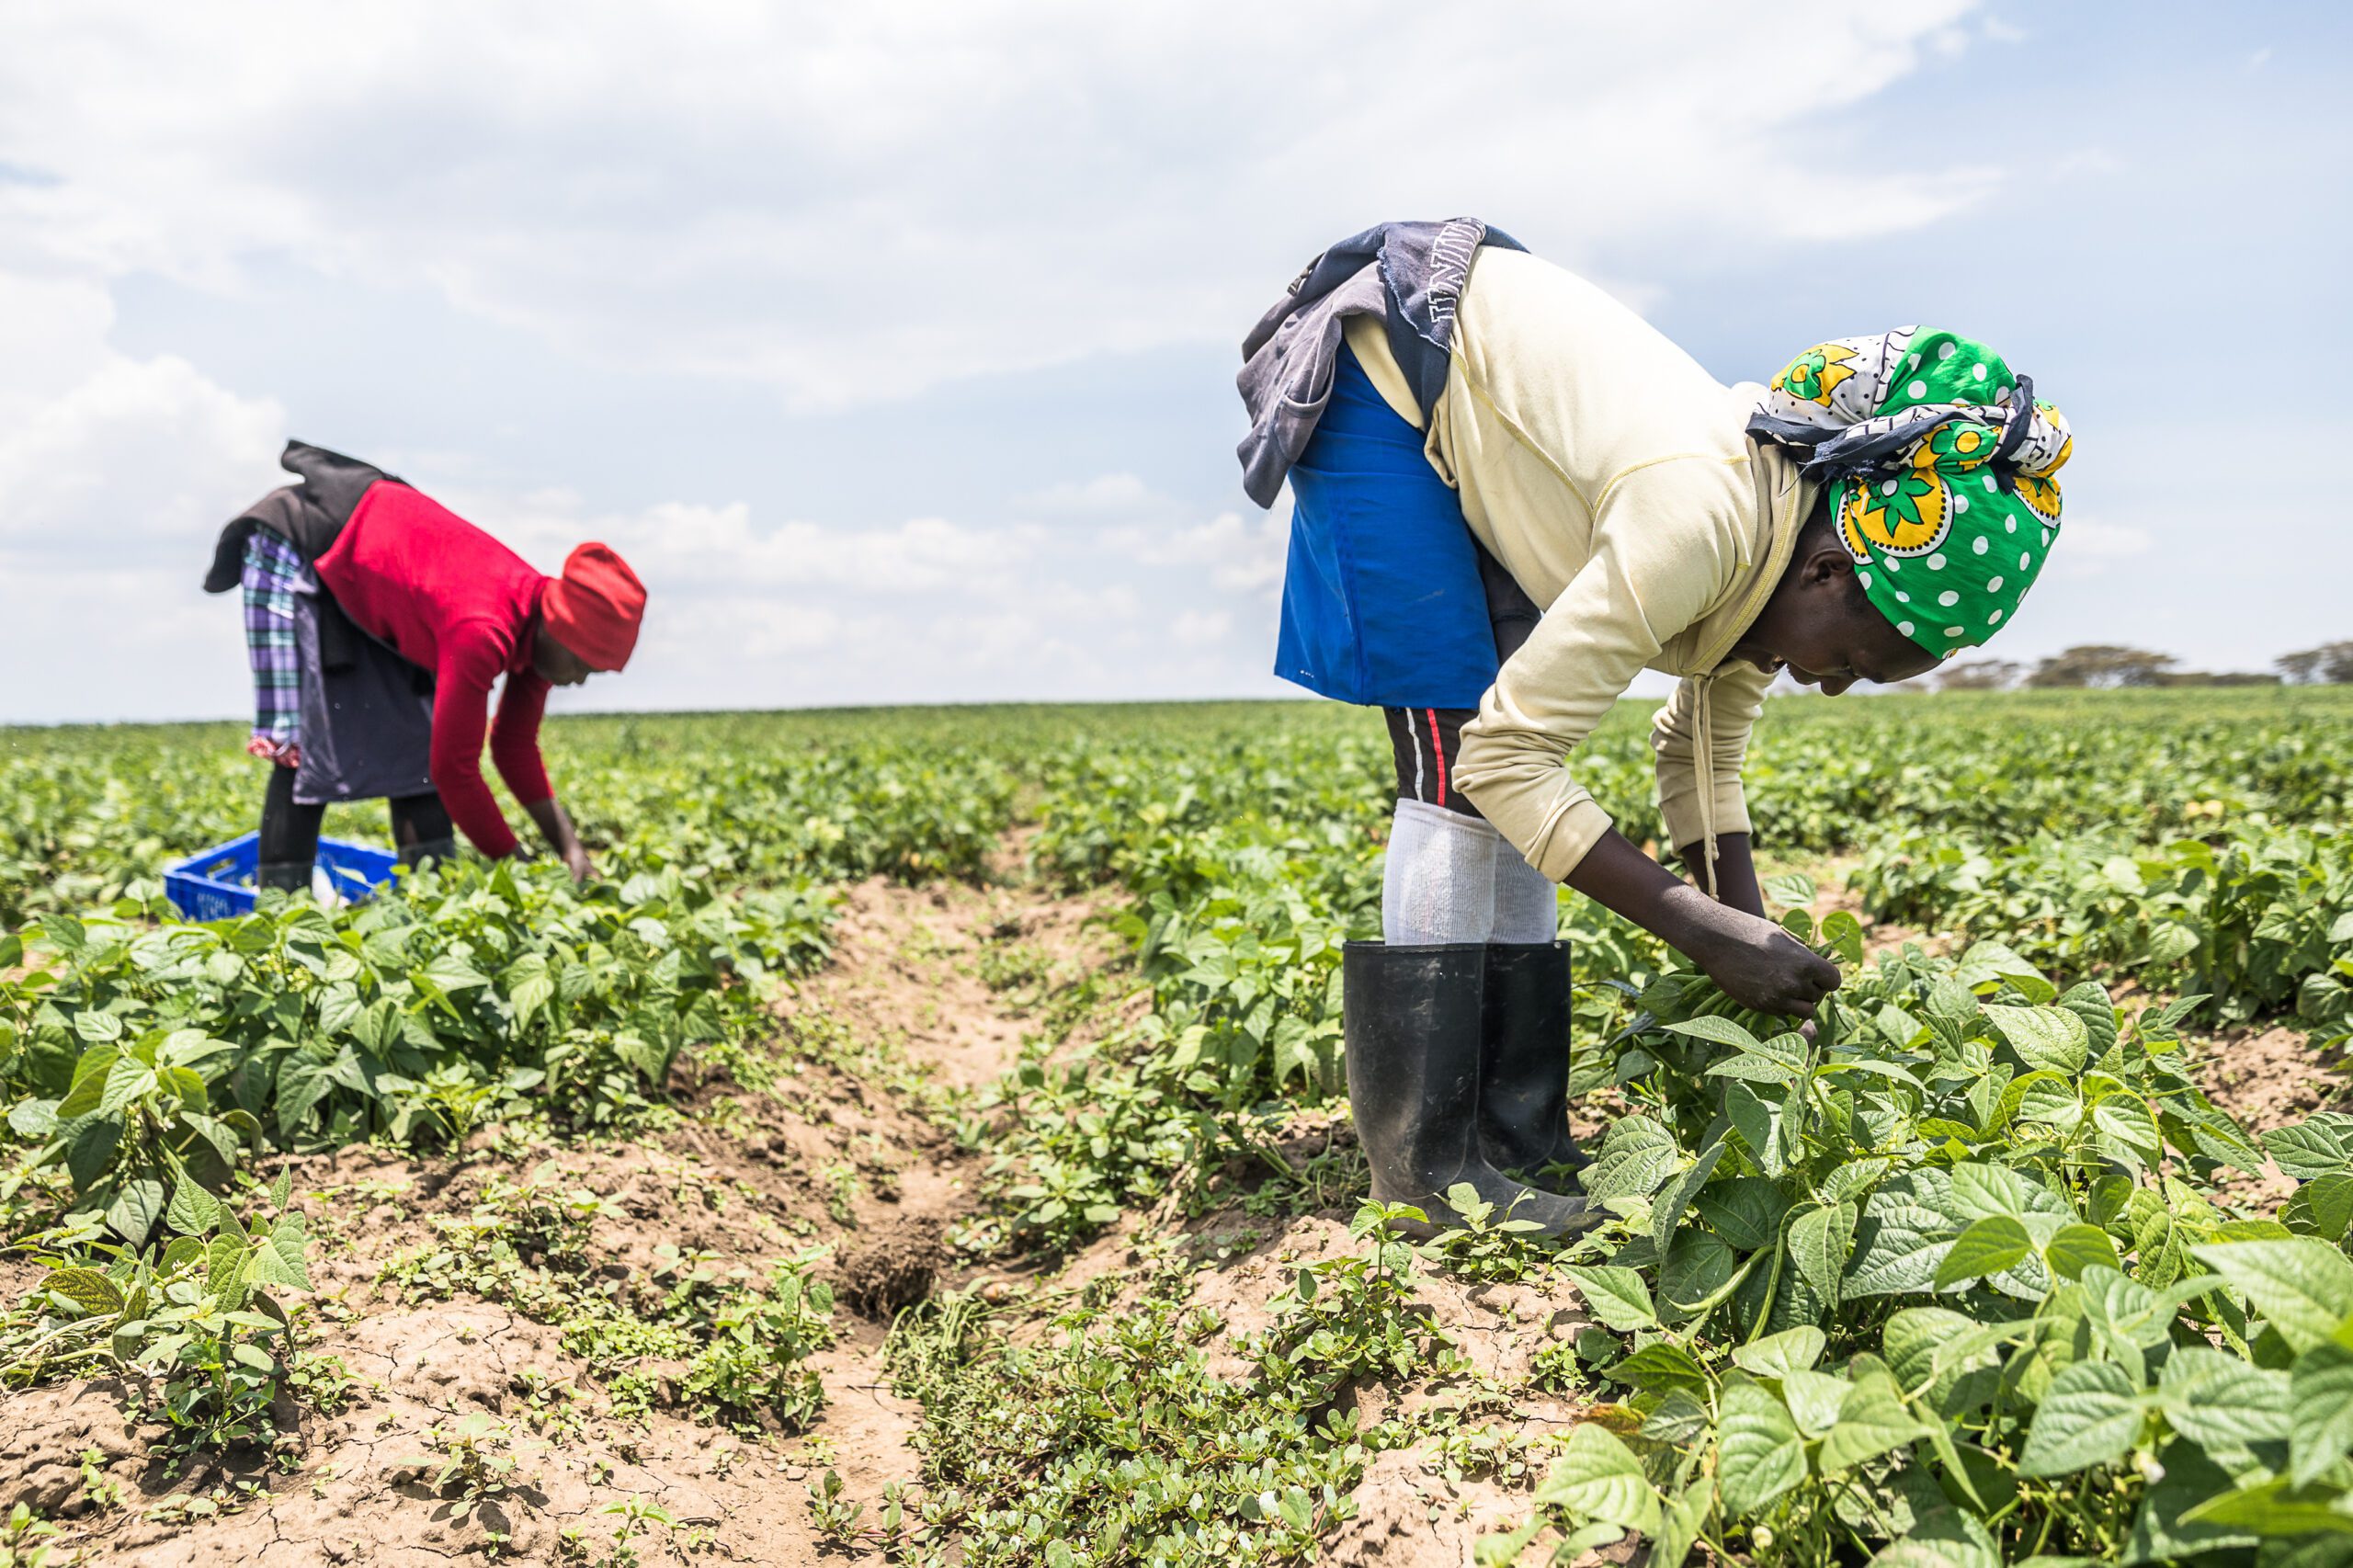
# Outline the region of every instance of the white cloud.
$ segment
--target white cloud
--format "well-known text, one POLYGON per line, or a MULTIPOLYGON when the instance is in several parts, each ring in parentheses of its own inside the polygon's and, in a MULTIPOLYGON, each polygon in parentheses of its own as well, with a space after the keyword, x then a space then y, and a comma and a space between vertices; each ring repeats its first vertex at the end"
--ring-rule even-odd
POLYGON ((6 712, 13 717, 174 715, 229 710, 244 667, 233 599, 208 600, 199 589, 220 525, 235 510, 283 480, 271 466, 284 437, 284 412, 272 399, 240 396, 170 355, 138 360, 106 347, 111 314, 104 292, 82 283, 0 276, 0 666, 11 674, 6 712))
MULTIPOLYGON (((256 0, 197 9, 95 0, 11 17, 0 72, 0 655, 16 670, 73 662, 58 682, 20 684, 9 717, 233 713, 244 696, 233 606, 196 592, 218 521, 271 484, 293 390, 238 383, 202 357, 117 347, 117 297, 131 280, 169 279, 193 299, 268 300, 290 271, 398 323, 423 295, 453 308, 460 332, 495 323, 534 335, 584 374, 665 372, 754 384, 794 409, 874 403, 960 379, 1181 344, 1227 346, 1316 244, 1384 215, 1478 211, 1646 309, 1665 296, 1624 258, 1680 247, 1820 245, 1819 213, 1838 212, 1840 243, 1925 223, 1986 196, 1995 178, 1966 148, 1876 166, 1823 155, 1840 113, 1955 47, 1971 0, 1829 0, 1800 28, 1728 0, 1673 11, 1142 0, 1117 8, 1040 0, 886 0, 860 6, 584 3, 563 8, 560 46, 539 13, 365 1, 332 10, 256 0), (1399 134, 1400 72, 1410 74, 1410 134, 1399 134)), ((1131 472, 1040 475, 1031 494, 853 524, 664 483, 644 507, 513 483, 487 451, 437 432, 383 459, 552 570, 576 540, 599 536, 631 558, 656 591, 643 653, 625 682, 592 686, 588 700, 636 706, 1265 691, 1289 521, 1168 495, 1131 472)))
POLYGON ((1222 610, 1211 611, 1188 610, 1179 614, 1170 624, 1170 635, 1181 647, 1199 647, 1222 642, 1229 635, 1233 628, 1233 615, 1229 612, 1222 610))
POLYGON ((2117 563, 2146 553, 2155 542, 2148 531, 2136 526, 2109 522, 2096 517, 2065 517, 2052 546, 2048 570, 2063 580, 2083 580, 2101 575, 2117 563))
POLYGON ((885 397, 954 378, 1183 341, 1228 342, 1314 245, 1383 214, 1478 210, 1573 264, 1603 234, 1618 246, 1737 233, 1748 245, 1816 242, 1818 213, 1836 211, 1847 240, 1917 225, 1984 196, 1993 177, 1971 153, 1875 163, 1820 155, 1825 118, 1907 75, 1926 51, 1959 49, 1968 0, 1894 7, 1847 0, 1810 9, 1805 25, 1730 0, 1696 7, 1448 7, 1152 0, 1105 7, 1013 0, 884 0, 858 6, 583 4, 564 7, 560 47, 536 11, 371 3, 317 8, 283 0, 189 8, 100 1, 13 17, 0 68, 0 160, 42 177, 0 179, 0 269, 43 266, 106 278, 145 270, 221 290, 256 290, 256 261, 286 262, 387 290, 431 289, 466 311, 617 365, 756 378, 807 406, 885 397))
POLYGON ((1245 517, 1237 512, 1226 511, 1203 523, 1166 527, 1120 527, 1106 532, 1105 544, 1145 567, 1192 566, 1209 568, 1218 587, 1232 593, 1271 592, 1281 581, 1288 545, 1290 509, 1287 494, 1271 512, 1245 517))

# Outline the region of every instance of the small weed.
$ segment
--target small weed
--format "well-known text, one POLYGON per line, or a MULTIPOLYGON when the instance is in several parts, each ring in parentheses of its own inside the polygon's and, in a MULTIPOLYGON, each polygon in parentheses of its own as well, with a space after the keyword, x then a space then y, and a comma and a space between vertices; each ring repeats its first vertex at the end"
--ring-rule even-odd
POLYGON ((862 1187, 856 1168, 847 1164, 837 1164, 827 1167, 824 1174, 825 1187, 824 1197, 827 1212, 836 1224, 848 1228, 856 1227, 855 1202, 862 1187))
POLYGON ((42 1519, 21 1501, 15 1504, 5 1517, 0 1519, 0 1568, 45 1568, 53 1547, 50 1539, 61 1533, 61 1527, 42 1519))
POLYGON ((402 1468, 416 1470, 423 1483, 435 1494, 470 1507, 502 1497, 529 1479, 520 1472, 518 1457, 512 1451, 513 1427, 483 1412, 467 1415, 452 1425, 428 1426, 424 1436, 429 1453, 400 1461, 402 1468))

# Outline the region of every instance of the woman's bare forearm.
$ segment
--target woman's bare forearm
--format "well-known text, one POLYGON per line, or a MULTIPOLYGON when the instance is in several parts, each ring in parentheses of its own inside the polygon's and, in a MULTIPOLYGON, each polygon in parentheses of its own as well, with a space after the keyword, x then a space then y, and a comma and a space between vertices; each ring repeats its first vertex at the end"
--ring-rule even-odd
POLYGON ((551 797, 545 801, 529 805, 525 808, 549 846, 560 855, 565 854, 579 842, 567 813, 558 799, 551 797))
MULTIPOLYGON (((1720 835, 1717 839, 1716 893, 1721 903, 1762 918, 1765 913, 1762 894, 1754 866, 1750 835, 1745 832, 1720 835)), ((1707 887, 1703 840, 1679 847, 1677 856, 1696 886, 1707 887)))
POLYGON ((1736 885, 1758 908, 1743 908, 1711 898, 1701 889, 1673 875, 1614 829, 1605 834, 1570 873, 1567 884, 1665 941, 1690 959, 1741 1005, 1790 1017, 1805 1017, 1840 982, 1838 970, 1763 917, 1745 835, 1719 838, 1718 880, 1729 896, 1736 885))
POLYGON ((1703 964, 1712 939, 1725 933, 1724 909, 1698 888, 1674 876, 1614 828, 1603 835, 1567 877, 1567 885, 1637 925, 1703 964))

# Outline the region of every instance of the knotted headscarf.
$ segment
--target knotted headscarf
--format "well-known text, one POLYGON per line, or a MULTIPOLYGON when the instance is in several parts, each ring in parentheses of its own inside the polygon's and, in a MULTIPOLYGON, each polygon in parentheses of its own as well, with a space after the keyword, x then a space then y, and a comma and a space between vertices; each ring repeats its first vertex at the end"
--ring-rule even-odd
POLYGON ((1900 633, 1939 659, 1984 642, 2012 616, 2043 564, 2060 524, 2061 491, 2053 476, 2073 453, 2070 427, 2055 406, 2034 400, 2031 378, 2014 376, 2003 359, 1984 344, 1949 332, 1916 327, 1816 344, 1779 373, 1746 429, 1750 435, 1790 448, 1803 458, 1802 472, 1829 489, 1836 522, 1868 597, 1900 633))

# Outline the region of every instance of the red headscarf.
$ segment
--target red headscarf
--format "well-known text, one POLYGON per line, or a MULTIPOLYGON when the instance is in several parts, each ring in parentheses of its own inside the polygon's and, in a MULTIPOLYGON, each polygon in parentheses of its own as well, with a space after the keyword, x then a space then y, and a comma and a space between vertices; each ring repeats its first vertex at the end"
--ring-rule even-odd
POLYGON ((577 546, 567 559, 561 576, 548 582, 540 607, 546 628, 561 642, 597 671, 618 671, 624 667, 637 639, 647 596, 642 583, 620 555, 602 543, 591 542, 577 546))

